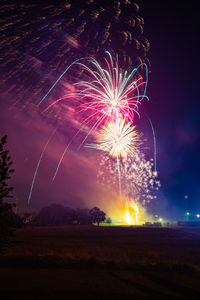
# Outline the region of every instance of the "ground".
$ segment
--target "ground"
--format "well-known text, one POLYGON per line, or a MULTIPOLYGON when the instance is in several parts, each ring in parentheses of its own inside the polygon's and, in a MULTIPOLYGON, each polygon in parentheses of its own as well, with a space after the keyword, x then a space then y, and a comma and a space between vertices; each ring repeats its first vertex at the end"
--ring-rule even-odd
POLYGON ((36 299, 135 299, 159 299, 163 298, 174 299, 198 299, 200 295, 200 228, 191 228, 113 227, 77 226, 66 226, 64 227, 29 227, 17 230, 16 237, 13 245, 0 260, 0 294, 6 299, 20 295, 21 298, 36 299))

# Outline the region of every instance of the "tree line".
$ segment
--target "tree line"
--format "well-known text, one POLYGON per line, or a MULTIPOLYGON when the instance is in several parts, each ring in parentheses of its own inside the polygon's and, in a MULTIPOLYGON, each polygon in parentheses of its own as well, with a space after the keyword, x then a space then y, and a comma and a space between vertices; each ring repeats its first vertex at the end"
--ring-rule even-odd
POLYGON ((106 218, 106 213, 97 207, 93 207, 92 209, 84 208, 80 208, 74 209, 70 207, 66 207, 62 205, 54 203, 41 209, 37 215, 27 214, 21 215, 21 219, 23 224, 27 224, 35 226, 45 226, 52 225, 50 226, 59 225, 70 225, 74 224, 81 225, 89 225, 96 224, 99 226, 101 222, 111 222, 110 218, 106 218))

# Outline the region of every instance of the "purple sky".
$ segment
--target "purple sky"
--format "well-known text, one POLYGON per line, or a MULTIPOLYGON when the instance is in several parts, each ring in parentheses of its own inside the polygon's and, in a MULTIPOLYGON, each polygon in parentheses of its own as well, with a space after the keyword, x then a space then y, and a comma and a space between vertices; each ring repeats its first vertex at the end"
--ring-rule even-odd
MULTIPOLYGON (((100 197, 104 197, 96 182, 97 168, 94 155, 87 156, 87 150, 82 155, 82 151, 68 151, 64 158, 56 179, 52 183, 52 178, 61 154, 69 138, 57 131, 54 137, 48 146, 42 159, 38 174, 36 178, 31 200, 31 207, 38 208, 53 202, 57 202, 72 206, 84 206, 92 201, 94 204, 99 202, 100 197)), ((1 121, 3 125, 0 134, 8 133, 8 147, 14 163, 15 172, 12 179, 12 183, 15 188, 14 195, 18 202, 20 207, 26 207, 33 174, 42 150, 46 142, 53 131, 53 127, 45 121, 36 113, 33 115, 26 115, 15 108, 10 109, 4 108, 1 112, 1 121)))
MULTIPOLYGON (((159 176, 162 186, 157 206, 164 212, 171 212, 183 214, 186 209, 196 212, 200 211, 199 198, 200 200, 199 175, 200 128, 199 115, 200 106, 199 97, 199 57, 198 18, 198 11, 194 0, 187 4, 182 4, 171 1, 160 2, 155 1, 139 1, 141 14, 145 20, 144 32, 151 44, 149 56, 152 64, 152 70, 149 80, 148 93, 151 102, 143 104, 143 109, 150 116, 155 128, 157 141, 157 163, 159 176), (185 194, 189 196, 187 202, 184 198, 185 194)), ((91 206, 100 204, 114 198, 101 189, 97 183, 96 178, 98 166, 96 159, 96 152, 85 149, 77 152, 75 144, 65 157, 56 179, 52 184, 52 177, 61 154, 70 137, 70 129, 68 123, 55 136, 49 145, 42 161, 35 184, 31 201, 31 209, 36 209, 55 201, 70 206, 91 206)), ((13 176, 12 181, 14 188, 14 196, 21 208, 27 208, 27 200, 34 171, 42 149, 53 130, 53 126, 38 115, 35 106, 31 104, 31 94, 29 90, 25 95, 29 104, 25 111, 20 112, 19 108, 10 106, 11 100, 2 94, 0 117, 1 124, 0 135, 8 134, 8 148, 11 154, 16 172, 13 176)), ((138 124, 148 140, 150 151, 147 155, 152 156, 152 141, 151 132, 146 121, 138 124)), ((74 123, 73 114, 68 113, 71 124, 74 123)), ((16 91, 16 95, 22 93, 24 91, 16 91)), ((45 91, 40 91, 42 97, 45 91)), ((42 71, 42 67, 37 70, 42 71)))

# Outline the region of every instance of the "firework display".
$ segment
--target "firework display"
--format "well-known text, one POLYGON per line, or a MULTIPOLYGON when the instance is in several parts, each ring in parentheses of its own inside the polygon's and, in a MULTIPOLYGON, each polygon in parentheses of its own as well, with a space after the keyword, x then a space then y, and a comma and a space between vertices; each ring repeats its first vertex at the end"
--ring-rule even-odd
MULTIPOLYGON (((46 101, 51 91, 55 88, 57 83, 66 75, 67 76, 69 69, 76 65, 82 66, 83 72, 83 80, 72 83, 72 90, 62 97, 53 102, 45 108, 44 112, 64 102, 71 101, 75 101, 77 106, 77 113, 84 116, 82 121, 78 130, 65 149, 62 155, 53 178, 55 179, 63 158, 74 138, 81 132, 86 129, 86 134, 80 146, 84 145, 87 147, 102 151, 107 156, 107 163, 111 177, 117 177, 119 196, 124 195, 144 205, 154 198, 152 191, 159 188, 160 183, 156 178, 155 162, 146 160, 139 146, 144 142, 141 140, 142 134, 137 132, 136 128, 134 114, 139 115, 139 108, 143 99, 149 99, 146 95, 147 83, 137 72, 139 67, 134 69, 129 73, 118 68, 117 58, 114 60, 109 52, 106 52, 105 63, 103 66, 93 58, 82 58, 72 63, 57 80, 43 98, 38 105, 46 101), (93 131, 96 138, 96 143, 84 144, 93 131)), ((127 217, 132 207, 130 204, 126 211, 127 217)), ((153 130, 154 143, 155 146, 155 134, 153 130)), ((152 129, 153 129, 151 121, 149 119, 152 129)))
MULTIPOLYGON (((139 116, 138 110, 143 99, 148 99, 146 93, 148 78, 148 70, 146 65, 140 65, 129 73, 120 69, 118 65, 118 60, 114 61, 111 54, 106 50, 104 60, 104 67, 94 58, 81 58, 71 63, 55 82, 40 101, 38 105, 45 104, 50 94, 56 87, 58 83, 68 76, 69 72, 73 72, 73 68, 77 66, 81 67, 83 71, 82 78, 87 80, 76 81, 71 84, 71 90, 64 96, 54 101, 44 109, 44 114, 45 113, 52 109, 59 107, 64 104, 64 110, 66 109, 66 105, 69 106, 69 103, 76 103, 75 110, 77 110, 79 115, 83 115, 82 121, 77 121, 80 123, 80 127, 72 139, 72 140, 81 132, 87 128, 85 137, 84 137, 80 146, 82 146, 92 132, 102 125, 104 125, 104 131, 110 132, 106 128, 107 124, 116 124, 111 126, 111 131, 115 132, 115 137, 121 129, 121 137, 125 138, 126 142, 129 143, 128 132, 132 142, 133 136, 136 142, 136 133, 130 125, 133 121, 135 112, 139 116), (146 69, 146 81, 140 76, 139 71, 142 66, 146 69), (129 121, 129 125, 125 124, 129 121)), ((67 145, 59 162, 54 177, 55 178, 64 156, 71 142, 67 145)), ((124 155, 126 150, 131 149, 131 145, 127 145, 123 151, 124 155)), ((123 149, 122 143, 118 143, 118 149, 123 149)), ((95 147, 94 143, 91 147, 95 147)), ((99 148, 97 144, 95 148, 99 148)))
POLYGON ((2 16, 0 23, 0 48, 4 54, 0 59, 0 65, 2 73, 2 91, 12 103, 29 113, 39 112, 44 119, 54 123, 54 131, 45 144, 36 167, 28 199, 29 203, 39 167, 47 147, 60 127, 69 137, 54 174, 53 179, 55 179, 63 160, 70 146, 78 140, 78 149, 84 146, 96 152, 96 156, 102 156, 102 165, 103 183, 110 182, 109 187, 115 189, 121 197, 130 200, 122 200, 126 209, 128 223, 137 222, 139 214, 137 210, 140 205, 144 205, 154 198, 152 191, 158 188, 160 184, 157 180, 156 159, 156 142, 154 129, 151 121, 148 117, 153 136, 154 148, 154 160, 147 160, 141 148, 144 141, 136 123, 140 115, 143 100, 148 100, 147 94, 148 74, 151 68, 148 56, 150 44, 143 34, 144 19, 139 16, 139 6, 131 1, 123 0, 116 1, 94 0, 73 1, 69 0, 58 3, 49 3, 45 1, 39 3, 22 1, 16 5, 13 0, 3 1, 0 5, 2 16), (106 179, 104 171, 107 167, 109 174, 106 179), (131 218, 134 213, 137 218, 131 218))

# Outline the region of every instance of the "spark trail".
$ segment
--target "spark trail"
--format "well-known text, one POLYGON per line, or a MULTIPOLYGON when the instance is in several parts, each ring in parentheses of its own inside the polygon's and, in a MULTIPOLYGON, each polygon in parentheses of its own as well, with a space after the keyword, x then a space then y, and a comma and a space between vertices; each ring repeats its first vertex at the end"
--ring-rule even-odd
POLYGON ((30 204, 31 196, 32 196, 32 192, 34 187, 35 181, 38 171, 38 170, 40 166, 40 164, 45 153, 47 147, 51 140, 55 134, 58 128, 58 125, 53 131, 51 135, 47 141, 41 153, 40 157, 36 166, 36 167, 32 181, 30 190, 28 198, 28 204, 30 204))

